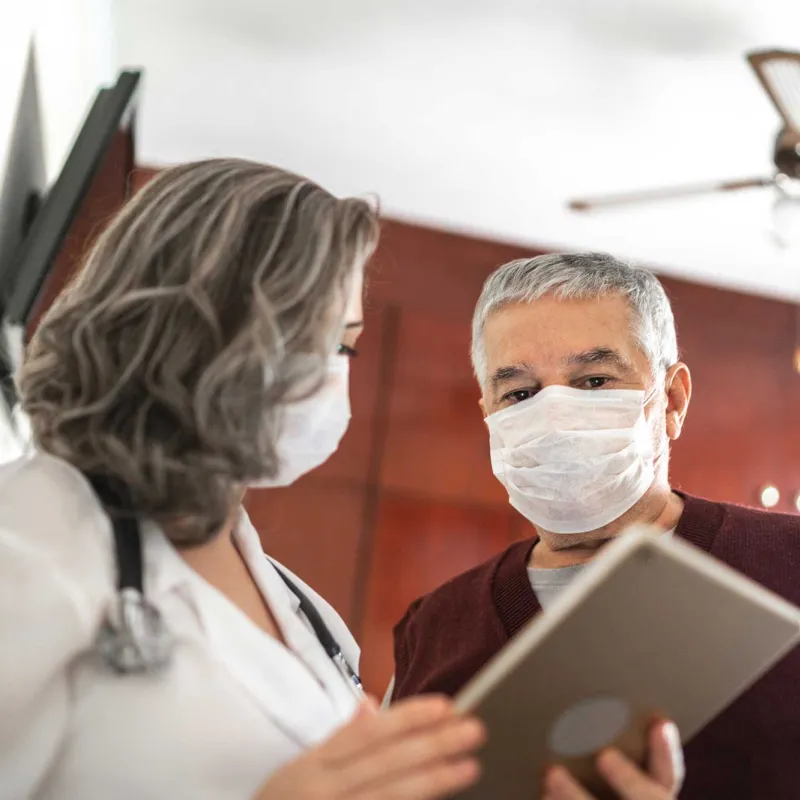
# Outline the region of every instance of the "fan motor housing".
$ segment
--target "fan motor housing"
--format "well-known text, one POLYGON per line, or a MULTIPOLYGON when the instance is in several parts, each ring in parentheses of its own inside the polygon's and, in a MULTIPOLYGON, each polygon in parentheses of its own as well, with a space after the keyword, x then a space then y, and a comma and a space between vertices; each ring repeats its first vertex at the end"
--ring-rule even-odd
POLYGON ((774 163, 778 172, 791 178, 800 179, 800 134, 790 129, 782 129, 776 139, 774 154, 774 163))

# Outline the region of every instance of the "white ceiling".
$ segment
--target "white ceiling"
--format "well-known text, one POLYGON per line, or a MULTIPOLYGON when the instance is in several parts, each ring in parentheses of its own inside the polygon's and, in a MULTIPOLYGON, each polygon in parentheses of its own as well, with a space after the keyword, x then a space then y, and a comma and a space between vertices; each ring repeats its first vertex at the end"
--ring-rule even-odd
POLYGON ((166 0, 116 0, 116 32, 120 65, 142 65, 148 70, 139 129, 140 161, 161 164, 214 155, 235 155, 269 161, 306 174, 339 193, 378 193, 388 214, 525 244, 605 249, 697 280, 800 299, 800 250, 779 250, 771 237, 771 190, 700 198, 585 217, 564 210, 568 196, 771 173, 771 147, 779 120, 741 55, 748 49, 774 46, 800 50, 800 2, 793 0, 166 0))

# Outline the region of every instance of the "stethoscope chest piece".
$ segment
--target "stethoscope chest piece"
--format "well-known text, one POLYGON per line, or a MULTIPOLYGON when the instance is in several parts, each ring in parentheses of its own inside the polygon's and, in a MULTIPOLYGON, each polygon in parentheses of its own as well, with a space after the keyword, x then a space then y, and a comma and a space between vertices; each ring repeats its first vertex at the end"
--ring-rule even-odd
POLYGON ((119 674, 153 673, 162 670, 169 662, 175 644, 160 613, 136 588, 126 587, 116 594, 97 636, 96 647, 105 664, 119 674))
MULTIPOLYGON (((114 541, 117 571, 117 591, 96 637, 94 649, 106 666, 121 675, 152 673, 160 671, 169 664, 175 645, 175 641, 159 611, 144 595, 144 568, 141 535, 136 515, 131 512, 132 504, 128 501, 127 492, 101 476, 88 476, 101 502, 108 510, 114 541)), ((314 605, 284 571, 275 566, 278 573, 292 593, 297 597, 302 611, 324 649, 358 697, 364 696, 361 681, 342 654, 341 649, 314 605)))

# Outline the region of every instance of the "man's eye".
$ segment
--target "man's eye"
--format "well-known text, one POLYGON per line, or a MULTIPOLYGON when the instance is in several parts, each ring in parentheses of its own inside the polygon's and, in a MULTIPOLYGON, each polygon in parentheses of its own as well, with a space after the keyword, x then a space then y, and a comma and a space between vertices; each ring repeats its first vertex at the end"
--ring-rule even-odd
POLYGON ((583 384, 583 388, 590 389, 597 389, 601 388, 605 386, 609 383, 610 379, 606 377, 595 376, 584 379, 583 384))
POLYGON ((344 344, 340 344, 337 351, 338 355, 345 356, 352 359, 358 356, 358 351, 354 348, 344 344))
POLYGON ((529 389, 522 389, 518 390, 515 390, 504 395, 502 399, 504 402, 508 402, 512 404, 519 403, 531 398, 534 394, 534 391, 529 389))

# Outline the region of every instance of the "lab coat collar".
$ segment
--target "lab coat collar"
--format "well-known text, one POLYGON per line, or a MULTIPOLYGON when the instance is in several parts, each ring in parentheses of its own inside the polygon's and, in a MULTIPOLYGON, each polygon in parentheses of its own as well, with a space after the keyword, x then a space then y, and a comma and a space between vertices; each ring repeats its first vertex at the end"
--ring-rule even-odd
POLYGON ((262 551, 258 535, 243 510, 233 533, 242 555, 271 610, 292 652, 259 629, 223 595, 194 572, 180 556, 158 525, 149 522, 142 525, 147 594, 157 606, 175 602, 176 595, 191 606, 210 654, 241 686, 266 715, 289 736, 305 748, 315 745, 352 714, 354 702, 346 693, 343 681, 314 636, 298 615, 299 601, 288 589, 262 551))

